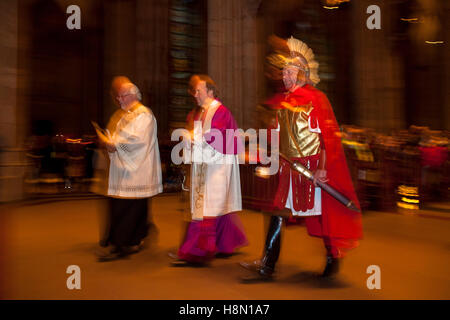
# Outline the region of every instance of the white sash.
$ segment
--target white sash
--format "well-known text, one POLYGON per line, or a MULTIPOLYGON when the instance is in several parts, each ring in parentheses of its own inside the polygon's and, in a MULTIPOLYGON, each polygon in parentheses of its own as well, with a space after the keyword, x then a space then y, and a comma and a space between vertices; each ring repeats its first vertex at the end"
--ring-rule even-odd
POLYGON ((203 135, 211 130, 211 127, 212 119, 215 113, 220 106, 221 105, 219 101, 215 100, 213 100, 210 105, 207 111, 203 125, 202 130, 203 128, 203 135))

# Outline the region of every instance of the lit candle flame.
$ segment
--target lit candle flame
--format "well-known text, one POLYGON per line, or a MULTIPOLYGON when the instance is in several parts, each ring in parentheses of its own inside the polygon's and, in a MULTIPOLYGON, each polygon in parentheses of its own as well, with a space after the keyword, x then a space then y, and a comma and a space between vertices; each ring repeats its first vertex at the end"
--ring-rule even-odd
POLYGON ((401 18, 402 21, 409 22, 418 22, 418 18, 401 18))
POLYGON ((270 171, 268 167, 256 167, 255 171, 255 175, 262 178, 267 179, 270 177, 270 171))

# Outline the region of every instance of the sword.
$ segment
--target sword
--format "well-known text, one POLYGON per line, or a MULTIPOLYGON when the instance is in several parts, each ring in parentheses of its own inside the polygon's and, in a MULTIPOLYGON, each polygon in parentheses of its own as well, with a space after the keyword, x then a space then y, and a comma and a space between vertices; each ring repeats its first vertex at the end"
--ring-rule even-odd
MULTIPOLYGON (((361 212, 354 203, 338 191, 326 183, 316 180, 315 182, 317 186, 318 186, 329 194, 345 206, 350 209, 357 212, 361 212)), ((281 153, 278 154, 290 164, 291 168, 298 172, 310 180, 314 182, 314 177, 313 173, 301 164, 293 161, 286 156, 281 153)))

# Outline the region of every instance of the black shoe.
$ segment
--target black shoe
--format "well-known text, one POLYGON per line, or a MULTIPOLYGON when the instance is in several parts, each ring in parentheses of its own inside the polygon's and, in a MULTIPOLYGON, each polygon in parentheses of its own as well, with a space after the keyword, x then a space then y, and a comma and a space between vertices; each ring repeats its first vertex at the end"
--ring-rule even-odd
POLYGON ((339 258, 334 258, 330 256, 327 256, 327 260, 325 268, 322 274, 322 277, 326 278, 330 278, 335 277, 338 273, 339 272, 340 260, 339 258))
POLYGON ((169 251, 168 255, 172 260, 170 264, 174 267, 181 267, 188 266, 188 265, 187 261, 180 259, 176 253, 170 252, 169 251))
POLYGON ((209 265, 205 262, 191 262, 183 260, 176 260, 171 262, 171 266, 174 267, 184 267, 201 268, 206 267, 209 265))
POLYGON ((168 255, 172 260, 170 264, 171 264, 172 267, 203 267, 207 266, 207 262, 192 262, 184 260, 180 258, 179 258, 177 254, 172 252, 169 252, 168 255))
POLYGON ((117 260, 124 258, 124 254, 123 256, 120 252, 111 252, 109 253, 104 255, 98 256, 98 262, 107 262, 117 260))
POLYGON ((219 252, 215 254, 215 258, 224 259, 226 259, 231 257, 235 254, 233 253, 225 253, 219 252))
POLYGON ((273 271, 270 271, 264 268, 260 268, 255 274, 241 278, 241 282, 249 284, 249 283, 253 283, 268 282, 273 280, 273 271))
POLYGON ((180 259, 177 254, 173 252, 169 252, 168 255, 169 257, 175 261, 184 261, 180 259))
POLYGON ((138 245, 136 246, 112 246, 109 248, 103 248, 99 250, 98 249, 96 253, 99 262, 103 262, 112 261, 124 258, 128 256, 136 253, 140 251, 141 247, 138 245))
POLYGON ((105 248, 108 247, 109 243, 108 240, 105 240, 103 239, 99 241, 100 248, 101 247, 105 248))
POLYGON ((95 254, 99 259, 105 257, 118 253, 117 247, 113 246, 101 247, 97 247, 94 252, 95 254))
POLYGON ((244 268, 251 271, 257 272, 261 269, 262 265, 262 264, 261 260, 255 260, 253 261, 245 261, 239 262, 239 265, 244 268))
POLYGON ((143 250, 144 246, 144 242, 142 240, 141 243, 137 245, 129 246, 125 246, 120 248, 121 253, 124 255, 128 255, 135 254, 143 250))
POLYGON ((183 260, 175 260, 170 263, 170 265, 173 267, 189 267, 190 265, 187 261, 183 260))

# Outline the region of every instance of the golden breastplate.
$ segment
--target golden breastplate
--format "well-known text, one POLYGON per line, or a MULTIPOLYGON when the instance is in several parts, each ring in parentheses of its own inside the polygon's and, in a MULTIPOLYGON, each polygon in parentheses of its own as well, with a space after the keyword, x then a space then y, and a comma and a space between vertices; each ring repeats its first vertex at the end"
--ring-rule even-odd
POLYGON ((310 114, 313 109, 312 105, 307 105, 303 106, 299 106, 292 108, 279 110, 277 114, 280 127, 280 143, 279 148, 280 152, 289 157, 303 157, 315 155, 320 152, 320 141, 319 134, 310 131, 308 120, 310 114))

